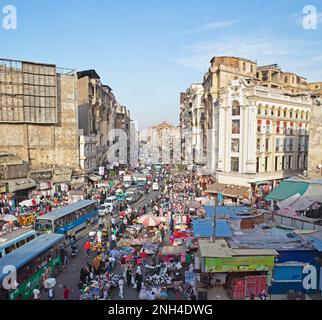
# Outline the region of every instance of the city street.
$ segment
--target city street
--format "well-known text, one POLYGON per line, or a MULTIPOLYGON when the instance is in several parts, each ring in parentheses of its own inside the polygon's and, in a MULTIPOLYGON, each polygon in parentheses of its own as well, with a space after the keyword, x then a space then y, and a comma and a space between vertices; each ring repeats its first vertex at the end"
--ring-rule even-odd
MULTIPOLYGON (((55 287, 56 293, 56 300, 63 300, 63 287, 66 286, 70 291, 70 300, 80 300, 80 292, 78 286, 80 279, 80 272, 81 268, 85 267, 86 263, 94 257, 93 252, 91 255, 91 259, 88 259, 86 252, 83 248, 84 248, 85 243, 88 239, 88 232, 93 231, 99 230, 97 225, 89 230, 83 230, 79 232, 76 236, 79 248, 79 251, 76 257, 71 257, 69 253, 69 256, 67 265, 62 271, 57 278, 57 286, 55 287)), ((149 196, 144 196, 135 204, 133 206, 134 210, 136 208, 142 207, 150 203, 150 199, 154 200, 160 195, 160 191, 150 191, 149 196)), ((138 299, 138 294, 136 290, 132 288, 125 287, 124 294, 124 298, 130 300, 134 300, 138 299)), ((118 292, 118 288, 115 288, 112 295, 112 300, 119 300, 118 292)), ((42 300, 46 300, 48 299, 46 290, 42 290, 41 297, 42 300)), ((120 273, 120 267, 117 263, 117 268, 112 272, 116 273, 120 273)), ((70 254, 70 248, 69 251, 70 254)))

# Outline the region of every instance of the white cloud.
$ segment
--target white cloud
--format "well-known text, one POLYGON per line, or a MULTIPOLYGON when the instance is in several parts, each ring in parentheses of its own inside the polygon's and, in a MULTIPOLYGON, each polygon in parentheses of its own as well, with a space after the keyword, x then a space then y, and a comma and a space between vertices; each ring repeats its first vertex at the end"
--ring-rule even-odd
POLYGON ((228 20, 226 21, 218 21, 210 22, 200 27, 199 27, 186 32, 189 33, 197 33, 206 32, 212 30, 218 29, 222 29, 229 28, 239 22, 237 21, 232 20, 228 20))
POLYGON ((183 47, 186 52, 186 56, 175 60, 179 65, 191 68, 204 72, 206 68, 209 68, 211 58, 215 56, 233 56, 246 58, 257 61, 259 65, 278 63, 285 71, 295 72, 308 78, 309 81, 315 81, 322 80, 322 74, 320 71, 322 68, 322 47, 320 43, 311 41, 306 41, 299 39, 283 39, 276 37, 271 37, 255 33, 251 35, 239 35, 227 37, 220 37, 216 40, 210 41, 199 42, 183 47))

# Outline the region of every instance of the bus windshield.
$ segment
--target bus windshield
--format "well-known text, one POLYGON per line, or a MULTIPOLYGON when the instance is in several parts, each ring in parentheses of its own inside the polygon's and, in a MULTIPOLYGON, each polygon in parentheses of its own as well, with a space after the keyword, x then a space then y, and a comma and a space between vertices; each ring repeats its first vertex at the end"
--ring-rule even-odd
POLYGON ((35 224, 35 228, 36 232, 43 234, 48 233, 53 233, 52 225, 52 221, 48 220, 37 220, 35 224))

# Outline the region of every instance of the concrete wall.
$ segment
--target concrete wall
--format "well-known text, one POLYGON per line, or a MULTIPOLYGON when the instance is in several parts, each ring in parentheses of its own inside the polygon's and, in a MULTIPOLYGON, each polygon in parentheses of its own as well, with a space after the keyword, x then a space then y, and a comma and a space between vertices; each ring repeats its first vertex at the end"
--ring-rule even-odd
POLYGON ((77 80, 76 76, 68 76, 62 75, 57 78, 58 86, 58 123, 53 125, 49 124, 0 124, 0 151, 12 153, 21 159, 30 163, 31 169, 35 169, 53 166, 69 167, 79 169, 78 123, 77 100, 77 80))

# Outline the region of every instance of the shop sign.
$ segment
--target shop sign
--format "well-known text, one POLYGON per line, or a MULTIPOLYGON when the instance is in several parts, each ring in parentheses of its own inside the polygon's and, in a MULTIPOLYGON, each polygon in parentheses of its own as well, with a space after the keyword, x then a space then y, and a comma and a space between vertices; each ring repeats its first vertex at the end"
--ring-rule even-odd
POLYGON ((100 176, 104 176, 105 174, 105 168, 103 167, 99 167, 99 174, 100 176))
POLYGON ((206 258, 205 266, 206 272, 238 272, 259 271, 269 271, 273 270, 274 266, 275 256, 257 256, 251 257, 247 256, 245 257, 239 257, 217 258, 206 258))

